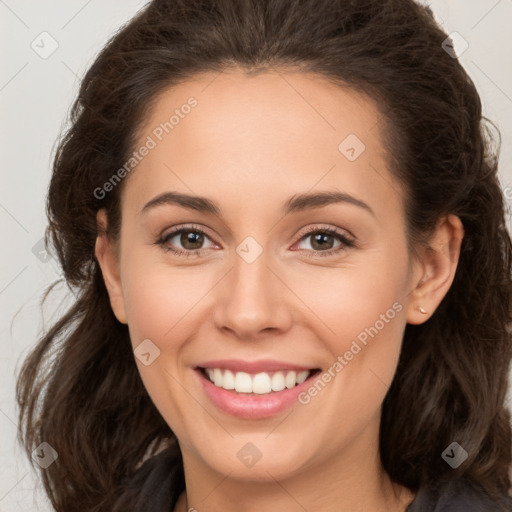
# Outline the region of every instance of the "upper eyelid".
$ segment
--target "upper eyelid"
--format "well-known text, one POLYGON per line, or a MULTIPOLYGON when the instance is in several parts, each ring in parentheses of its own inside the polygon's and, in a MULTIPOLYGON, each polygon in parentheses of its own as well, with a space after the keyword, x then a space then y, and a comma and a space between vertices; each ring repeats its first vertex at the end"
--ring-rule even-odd
POLYGON ((320 232, 324 231, 329 232, 334 235, 342 236, 346 238, 350 238, 351 240, 355 240, 355 237, 348 230, 341 228, 325 225, 315 226, 307 227, 300 231, 299 239, 305 236, 316 232, 320 232))
POLYGON ((176 228, 172 228, 171 230, 167 232, 164 230, 158 239, 166 239, 170 237, 174 237, 181 232, 186 231, 199 232, 205 235, 213 241, 214 236, 213 238, 209 233, 207 229, 199 226, 188 225, 180 226, 176 228))

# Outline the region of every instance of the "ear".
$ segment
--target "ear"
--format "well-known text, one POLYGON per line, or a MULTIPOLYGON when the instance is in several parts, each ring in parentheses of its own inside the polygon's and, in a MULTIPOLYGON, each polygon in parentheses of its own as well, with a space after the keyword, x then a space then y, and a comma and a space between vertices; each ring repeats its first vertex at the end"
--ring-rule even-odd
POLYGON ((453 281, 460 256, 460 252, 464 231, 463 225, 458 216, 448 215, 440 220, 428 246, 422 249, 414 264, 413 278, 412 283, 413 289, 410 293, 410 300, 407 307, 407 324, 421 324, 430 318, 447 293, 453 281), (419 311, 420 306, 425 310, 426 314, 419 311))
POLYGON ((109 295, 111 307, 118 321, 124 324, 127 324, 125 306, 120 277, 119 264, 119 258, 117 248, 107 234, 107 217, 105 209, 100 209, 97 214, 97 218, 98 234, 95 245, 95 255, 101 269, 104 281, 109 295))

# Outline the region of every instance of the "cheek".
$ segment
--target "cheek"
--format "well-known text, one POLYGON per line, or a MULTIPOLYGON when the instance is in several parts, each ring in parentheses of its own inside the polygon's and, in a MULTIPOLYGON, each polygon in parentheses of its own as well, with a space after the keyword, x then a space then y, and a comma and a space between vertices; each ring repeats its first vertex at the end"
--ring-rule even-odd
MULTIPOLYGON (((334 402, 342 404, 346 411, 359 411, 359 415, 368 419, 378 410, 396 372, 406 320, 405 316, 408 279, 407 270, 407 252, 395 251, 370 253, 366 264, 326 271, 321 279, 305 272, 300 282, 300 289, 296 289, 297 295, 307 298, 307 306, 314 313, 320 327, 317 333, 323 332, 322 341, 330 354, 331 360, 326 362, 330 371, 323 374, 324 380, 334 402)), ((342 415, 344 419, 335 421, 347 422, 347 418, 342 415)), ((321 400, 315 402, 320 406, 321 400)), ((322 384, 317 387, 323 389, 322 384)))
POLYGON ((317 272, 303 272, 300 279, 295 280, 294 290, 299 297, 304 297, 304 303, 310 311, 308 316, 316 318, 320 329, 325 333, 325 340, 329 340, 332 351, 338 354, 350 349, 351 341, 357 339, 363 343, 374 336, 400 341, 404 318, 407 276, 403 266, 391 258, 388 266, 375 257, 375 263, 335 269, 333 268, 317 272))
POLYGON ((198 321, 196 313, 201 305, 200 301, 211 287, 205 272, 187 270, 155 263, 147 254, 143 257, 134 251, 123 260, 122 271, 123 291, 131 341, 137 357, 137 347, 148 340, 157 347, 159 352, 154 352, 153 345, 149 344, 149 349, 151 360, 148 366, 136 358, 137 365, 142 381, 154 404, 176 434, 186 438, 183 419, 190 416, 190 396, 183 392, 183 383, 187 382, 187 369, 184 364, 187 343, 197 332, 198 321))
POLYGON ((213 285, 208 279, 209 273, 201 270, 199 266, 192 269, 174 267, 153 263, 149 258, 145 261, 133 255, 125 260, 122 275, 124 299, 128 323, 133 334, 132 341, 135 344, 146 338, 158 340, 162 343, 176 337, 176 333, 180 331, 190 318, 194 308, 213 285))

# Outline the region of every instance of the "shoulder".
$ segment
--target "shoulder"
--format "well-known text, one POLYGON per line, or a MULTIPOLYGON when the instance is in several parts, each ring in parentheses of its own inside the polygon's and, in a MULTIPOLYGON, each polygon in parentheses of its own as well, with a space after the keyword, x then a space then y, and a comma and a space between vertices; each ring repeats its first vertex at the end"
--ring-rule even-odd
POLYGON ((462 477, 447 486, 441 491, 436 491, 433 487, 422 489, 418 492, 416 497, 407 510, 407 512, 512 512, 512 498, 504 494, 499 502, 492 500, 482 488, 478 487, 462 477))
POLYGON ((163 450, 157 454, 145 460, 126 485, 126 490, 119 498, 115 505, 113 512, 121 511, 140 512, 151 510, 153 512, 167 512, 173 508, 180 494, 185 487, 181 454, 178 445, 173 445, 163 450))

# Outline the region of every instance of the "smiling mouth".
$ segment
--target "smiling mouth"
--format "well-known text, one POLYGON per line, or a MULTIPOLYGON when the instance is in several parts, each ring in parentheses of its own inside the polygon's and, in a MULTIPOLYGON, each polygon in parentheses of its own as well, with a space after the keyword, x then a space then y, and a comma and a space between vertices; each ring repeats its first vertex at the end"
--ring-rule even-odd
POLYGON ((287 370, 268 372, 261 372, 254 374, 243 372, 235 372, 230 370, 219 368, 209 368, 197 367, 202 376, 218 387, 227 390, 231 390, 239 393, 256 394, 261 395, 270 394, 293 388, 312 378, 320 372, 318 368, 300 371, 287 370))

